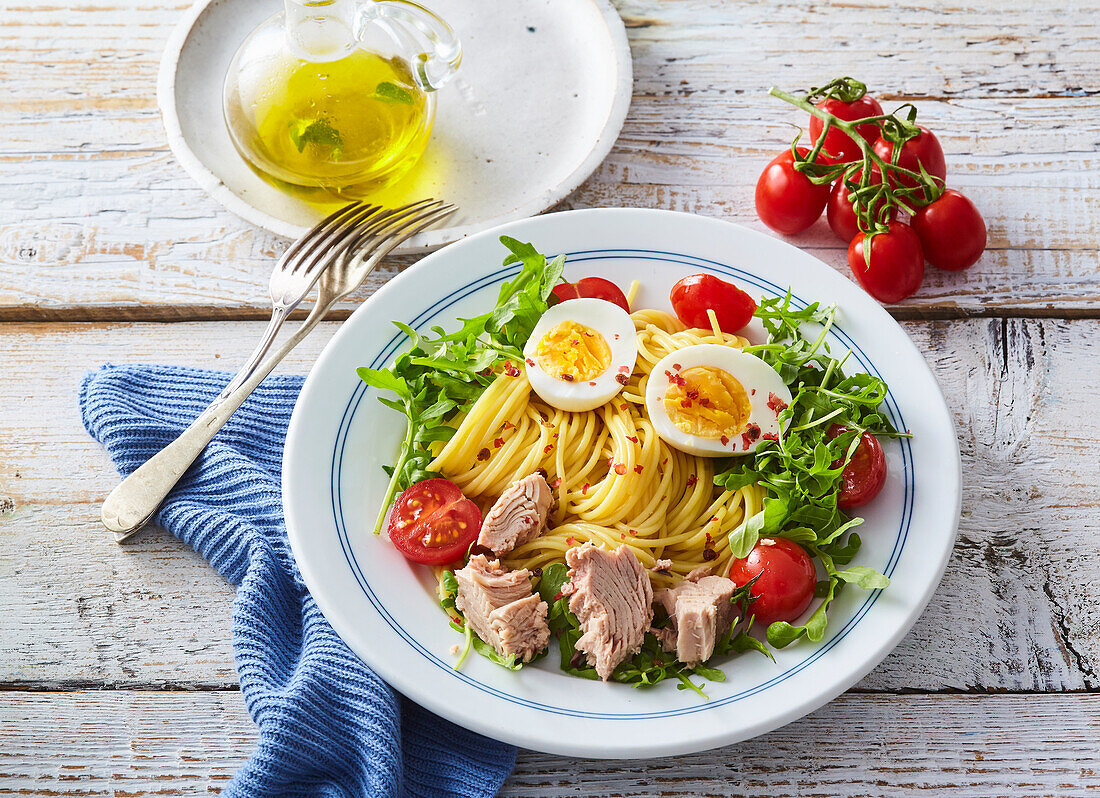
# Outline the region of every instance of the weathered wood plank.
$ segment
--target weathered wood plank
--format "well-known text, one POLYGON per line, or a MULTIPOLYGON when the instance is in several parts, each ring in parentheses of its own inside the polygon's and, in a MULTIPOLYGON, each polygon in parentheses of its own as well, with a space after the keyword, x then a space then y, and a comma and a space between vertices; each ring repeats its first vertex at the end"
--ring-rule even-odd
MULTIPOLYGON (((1075 690, 1100 687, 1095 669, 1100 661, 1100 548, 1093 531, 1100 501, 1090 411, 1100 400, 1094 377, 1100 328, 1096 321, 973 320, 964 322, 906 323, 906 328, 929 359, 954 410, 964 458, 964 510, 959 543, 939 591, 909 637, 860 687, 875 690, 1075 690)), ((82 432, 74 394, 80 373, 101 363, 149 360, 217 367, 234 364, 249 350, 262 325, 255 323, 191 324, 0 324, 0 403, 5 421, 0 430, 0 495, 11 502, 0 522, 7 543, 0 555, 0 588, 8 610, 0 615, 0 682, 56 687, 93 684, 140 686, 168 683, 225 686, 235 682, 228 634, 231 587, 160 531, 147 533, 131 547, 119 548, 98 526, 98 503, 116 482, 104 452, 82 432)), ((285 368, 302 371, 336 326, 328 325, 296 353, 285 368)))
MULTIPOLYGON (((591 798, 654 795, 700 798, 704 796, 767 795, 776 798, 948 795, 971 798, 1023 796, 1061 798, 1090 795, 1100 788, 1100 755, 1095 744, 1095 729, 1100 723, 1100 696, 1086 694, 1033 696, 881 696, 849 693, 809 716, 763 737, 711 752, 645 761, 580 760, 520 751, 516 769, 499 794, 504 798, 559 798, 581 795, 591 798)), ((237 692, 162 693, 112 692, 0 693, 0 793, 69 796, 112 795, 192 795, 217 792, 251 753, 257 734, 237 692)))
MULTIPOLYGON (((1094 8, 1079 5, 1073 26, 1057 23, 1062 6, 1051 5, 1048 13, 986 1, 944 10, 935 3, 819 5, 797 10, 779 5, 640 1, 619 4, 630 28, 635 60, 635 101, 620 141, 604 166, 561 207, 628 205, 688 210, 760 227, 751 206, 752 184, 769 154, 781 146, 798 116, 762 93, 774 82, 794 89, 843 71, 873 79, 883 95, 934 97, 920 103, 922 116, 941 134, 949 158, 952 180, 975 198, 989 219, 991 252, 969 275, 930 274, 923 289, 897 312, 904 317, 987 312, 1100 315, 1098 144, 1096 82, 1100 28, 1094 8), (796 34, 801 56, 789 58, 782 52, 796 34), (855 29, 864 39, 844 38, 855 29)), ((190 181, 166 150, 153 94, 159 50, 181 11, 158 3, 113 1, 88 8, 0 3, 6 22, 0 29, 0 67, 9 79, 0 102, 0 180, 12 189, 0 197, 0 319, 253 318, 264 312, 266 277, 284 242, 223 212, 190 181)), ((845 272, 843 250, 822 223, 794 241, 845 272)), ((340 306, 341 314, 408 262, 406 258, 377 273, 361 294, 340 306)))

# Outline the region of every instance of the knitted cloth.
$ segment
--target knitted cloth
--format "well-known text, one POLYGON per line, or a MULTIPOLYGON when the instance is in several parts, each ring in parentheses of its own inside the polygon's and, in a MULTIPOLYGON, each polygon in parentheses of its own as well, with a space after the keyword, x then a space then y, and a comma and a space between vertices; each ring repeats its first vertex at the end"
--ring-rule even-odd
MULTIPOLYGON (((265 796, 474 797, 495 795, 514 765, 516 749, 452 725, 393 691, 349 650, 322 615, 302 581, 287 540, 281 505, 281 459, 288 422, 303 381, 300 377, 273 376, 264 381, 215 438, 160 509, 154 521, 193 548, 238 589, 234 605, 233 640, 242 694, 261 736, 256 751, 225 789, 225 796, 265 796)), ((228 382, 230 374, 152 365, 105 366, 84 376, 79 396, 85 428, 105 446, 121 474, 128 474, 183 431, 228 382)))

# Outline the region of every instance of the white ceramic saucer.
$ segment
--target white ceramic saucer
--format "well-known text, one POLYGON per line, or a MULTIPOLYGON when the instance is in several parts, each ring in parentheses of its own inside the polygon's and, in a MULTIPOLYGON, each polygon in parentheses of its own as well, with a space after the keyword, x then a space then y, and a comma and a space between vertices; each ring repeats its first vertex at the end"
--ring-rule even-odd
MULTIPOLYGON (((440 91, 435 129, 421 165, 384 194, 384 202, 395 204, 434 195, 456 204, 460 210, 444 228, 430 230, 408 241, 399 252, 425 251, 508 221, 534 215, 560 201, 590 175, 609 152, 622 127, 632 92, 632 66, 624 25, 608 0, 512 0, 502 3, 432 0, 427 4, 454 27, 463 45, 463 61, 457 77, 440 91)), ((252 172, 234 149, 222 118, 221 97, 224 74, 236 49, 254 27, 282 7, 280 0, 199 0, 185 15, 167 44, 158 79, 158 100, 170 146, 183 167, 211 196, 239 217, 280 235, 297 238, 324 215, 321 211, 272 187, 252 172)))

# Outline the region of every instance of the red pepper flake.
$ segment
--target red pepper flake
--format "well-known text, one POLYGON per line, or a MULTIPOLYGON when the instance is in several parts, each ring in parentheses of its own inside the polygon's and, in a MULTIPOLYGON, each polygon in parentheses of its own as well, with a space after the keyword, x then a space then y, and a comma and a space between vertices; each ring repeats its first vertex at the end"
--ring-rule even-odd
POLYGON ((565 539, 567 540, 566 541, 567 545, 571 546, 575 545, 576 541, 574 537, 570 536, 565 539))
POLYGON ((585 483, 582 489, 582 495, 586 495, 587 492, 590 487, 590 483, 585 483))
POLYGON ((755 395, 756 391, 755 387, 750 390, 750 395, 755 395))
POLYGON ((710 402, 709 398, 703 398, 699 399, 699 404, 702 406, 707 406, 711 403, 710 402))
POLYGON ((525 358, 525 362, 528 367, 533 367, 535 366, 535 362, 534 360, 530 358, 525 358))
POLYGON ((637 531, 633 529, 629 529, 628 531, 629 535, 633 536, 637 536, 638 532, 637 531))
POLYGON ((692 389, 688 391, 686 395, 690 399, 694 400, 699 398, 699 394, 697 390, 692 389))
POLYGON ((618 372, 621 373, 625 374, 629 374, 630 370, 629 366, 623 365, 618 368, 618 372))
POLYGON ((575 347, 580 345, 580 340, 578 339, 572 339, 569 344, 571 347, 575 347))
POLYGON ((520 373, 518 369, 511 361, 506 361, 504 368, 504 372, 507 376, 512 377, 517 377, 520 373))
POLYGON ((621 336, 618 334, 613 334, 614 341, 615 340, 619 340, 621 336))
POLYGON ((491 453, 488 448, 482 448, 477 455, 477 461, 485 461, 489 459, 491 453))
POLYGON ((590 386, 595 387, 597 383, 594 381, 590 381, 589 384, 590 386))
POLYGON ((644 466, 640 464, 636 464, 634 468, 635 473, 639 474, 643 473, 644 467, 644 466))
POLYGON ((505 444, 503 438, 499 438, 499 437, 494 440, 494 448, 499 448, 505 444))
POLYGON ((682 367, 679 363, 673 363, 673 366, 672 366, 675 371, 679 371, 683 368, 682 367))
POLYGON ((629 376, 625 374, 618 374, 614 377, 618 383, 624 386, 629 383, 629 376))
POLYGON ((575 377, 571 375, 563 372, 560 376, 561 379, 566 382, 571 382, 575 381, 575 377))
POLYGON ((761 440, 765 440, 778 441, 778 435, 773 432, 769 432, 761 435, 760 438, 761 440))
POLYGON ((720 439, 722 444, 724 445, 728 445, 729 441, 729 440, 728 436, 722 435, 720 439))
POLYGON ((544 447, 544 454, 547 454, 551 452, 553 448, 553 444, 549 444, 544 447))
POLYGON ((686 486, 691 487, 695 485, 698 480, 697 475, 692 474, 688 476, 686 482, 686 486))
POLYGON ((689 408, 692 407, 692 403, 690 399, 683 399, 685 400, 681 400, 681 406, 685 408, 689 408))
POLYGON ((626 474, 626 465, 622 463, 618 464, 614 465, 613 469, 616 474, 621 476, 626 474))
POLYGON ((550 487, 555 489, 559 487, 562 483, 562 479, 559 477, 554 480, 554 481, 550 483, 550 487))
POLYGON ((670 371, 667 370, 664 372, 670 383, 678 386, 682 386, 686 384, 686 380, 681 376, 677 374, 674 374, 670 371))
POLYGON ((774 392, 770 392, 767 406, 777 414, 789 406, 779 397, 774 392))
POLYGON ((627 436, 627 440, 629 440, 634 443, 637 444, 639 440, 636 436, 627 436))
POLYGON ((626 536, 624 533, 620 533, 620 538, 623 540, 625 540, 626 536))
MULTIPOLYGON (((705 533, 705 537, 706 543, 708 545, 712 543, 712 538, 709 532, 705 533)), ((712 517, 711 522, 715 521, 717 519, 712 517)))
POLYGON ((515 429, 515 424, 509 421, 505 421, 502 426, 502 431, 506 431, 511 429, 515 429))
POLYGON ((560 591, 553 597, 552 602, 555 602, 560 599, 564 597, 564 592, 560 591))
POLYGON ((666 458, 662 460, 661 465, 662 466, 663 466, 667 465, 668 461, 668 459, 666 458))
POLYGON ((626 403, 621 403, 619 407, 620 410, 624 412, 628 412, 629 410, 629 405, 626 403))
POLYGON ((747 450, 759 437, 760 439, 761 431, 760 426, 754 423, 749 423, 742 435, 742 440, 743 448, 747 450))

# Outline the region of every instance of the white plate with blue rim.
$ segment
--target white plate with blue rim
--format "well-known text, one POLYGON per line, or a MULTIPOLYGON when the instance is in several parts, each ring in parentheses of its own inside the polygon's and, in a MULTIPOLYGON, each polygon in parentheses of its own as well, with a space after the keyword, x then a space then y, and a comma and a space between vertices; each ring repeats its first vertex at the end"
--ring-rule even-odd
POLYGON ((289 538, 302 575, 324 614, 347 644, 395 689, 454 723, 526 748, 564 755, 606 758, 654 757, 703 750, 763 734, 809 713, 854 685, 892 650, 916 621, 938 584, 953 546, 960 512, 960 459, 952 419, 935 379, 916 347, 892 318, 860 288, 817 259, 784 242, 726 222, 664 210, 596 209, 551 214, 503 225, 444 248, 404 271, 372 296, 342 325, 309 374, 291 420, 283 462, 283 491, 289 538), (409 563, 372 527, 388 481, 381 467, 394 459, 403 430, 403 417, 379 403, 377 392, 359 381, 357 366, 386 367, 406 343, 391 319, 424 330, 485 312, 494 305, 499 285, 517 272, 518 265, 503 266, 502 233, 530 243, 547 255, 567 254, 565 277, 600 276, 625 286, 637 278, 642 285, 633 306, 670 310, 669 288, 683 276, 710 272, 758 296, 778 296, 791 289, 796 306, 817 301, 840 308, 829 342, 832 352, 852 351, 847 367, 880 376, 891 387, 883 408, 893 424, 913 437, 884 441, 889 473, 883 492, 864 512, 863 546, 855 562, 884 572, 892 582, 885 590, 846 589, 830 609, 826 636, 817 644, 804 639, 775 653, 775 662, 747 653, 719 664, 727 681, 706 684, 707 701, 669 680, 645 689, 572 677, 559 671, 555 654, 515 672, 472 654, 458 671, 449 649, 463 637, 450 629, 436 600, 429 570, 409 563))

